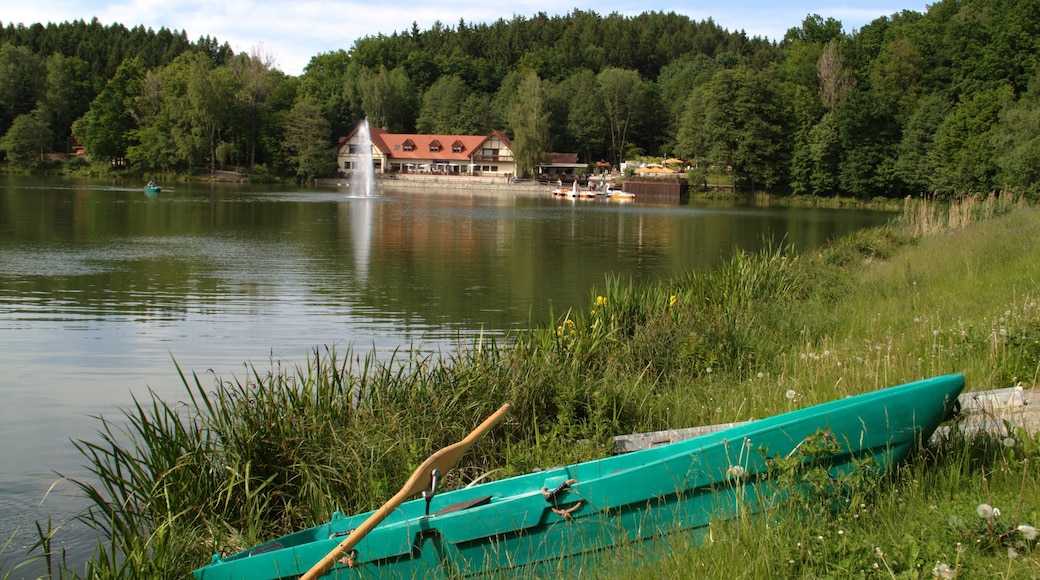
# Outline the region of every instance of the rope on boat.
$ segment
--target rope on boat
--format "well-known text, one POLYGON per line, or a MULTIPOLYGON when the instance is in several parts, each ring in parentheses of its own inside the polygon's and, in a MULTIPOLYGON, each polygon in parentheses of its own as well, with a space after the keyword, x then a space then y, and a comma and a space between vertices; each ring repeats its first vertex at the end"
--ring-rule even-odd
MULTIPOLYGON (((555 501, 557 495, 565 491, 569 490, 571 485, 577 483, 577 479, 568 479, 551 491, 545 485, 540 489, 547 502, 552 503, 555 501)), ((572 513, 582 506, 583 501, 579 501, 570 507, 563 509, 552 507, 551 510, 558 515, 565 519, 570 519, 572 513)))
POLYGON ((577 483, 577 479, 568 479, 550 492, 547 487, 543 485, 541 491, 547 502, 553 502, 558 494, 569 489, 570 485, 577 483))
POLYGON ((357 550, 351 550, 351 552, 346 556, 337 561, 349 568, 354 568, 357 564, 356 557, 358 553, 357 550))
POLYGON ((553 512, 565 519, 570 519, 573 512, 580 508, 583 502, 579 501, 569 508, 563 509, 551 508, 553 512))

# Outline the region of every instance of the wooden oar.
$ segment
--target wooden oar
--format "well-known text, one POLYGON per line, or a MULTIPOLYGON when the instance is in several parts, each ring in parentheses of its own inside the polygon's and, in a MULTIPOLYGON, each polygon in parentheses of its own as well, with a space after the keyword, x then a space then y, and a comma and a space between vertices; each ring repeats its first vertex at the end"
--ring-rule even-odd
POLYGON ((399 492, 355 529, 333 550, 301 577, 301 580, 315 580, 323 575, 339 560, 401 504, 410 497, 418 494, 427 489, 431 483, 433 471, 438 470, 445 475, 471 447, 482 436, 498 423, 512 408, 511 404, 506 403, 462 440, 432 454, 415 470, 399 492))

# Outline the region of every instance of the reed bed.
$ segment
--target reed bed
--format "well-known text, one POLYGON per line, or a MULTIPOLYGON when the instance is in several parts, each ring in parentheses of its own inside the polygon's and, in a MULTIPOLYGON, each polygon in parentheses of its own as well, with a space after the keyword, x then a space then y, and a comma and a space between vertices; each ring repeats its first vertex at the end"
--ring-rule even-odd
MULTIPOLYGON (((588 306, 552 315, 501 342, 478 340, 445 357, 404 350, 384 362, 349 349, 315 349, 299 367, 246 368, 244 376, 208 380, 183 375, 183 401, 139 400, 118 419, 99 418, 98 440, 77 442, 95 477, 77 483, 93 507, 79 517, 107 537, 84 570, 69 569, 41 538, 36 555, 54 562, 53 577, 184 577, 218 551, 228 553, 328 519, 333 511, 352 513, 373 509, 391 496, 426 455, 461 438, 507 400, 516 410, 466 456, 445 484, 455 486, 603 456, 615 434, 751 419, 937 374, 964 371, 972 389, 1035 385, 1040 368, 1040 299, 1037 228, 1040 214, 1011 195, 945 204, 926 200, 908 201, 900 220, 801 254, 786 246, 739 254, 717 269, 644 286, 610 278, 589 296, 588 306), (962 250, 951 258, 950 235, 962 250)), ((1040 440, 1024 431, 999 440, 957 437, 882 481, 856 481, 856 502, 805 519, 805 509, 715 524, 708 542, 679 541, 650 559, 644 546, 611 554, 590 575, 686 577, 932 577, 987 571, 993 575, 1029 577, 1038 573, 1036 543, 1017 527, 1040 522, 1040 440), (974 515, 981 503, 1001 508, 1001 517, 974 515)))

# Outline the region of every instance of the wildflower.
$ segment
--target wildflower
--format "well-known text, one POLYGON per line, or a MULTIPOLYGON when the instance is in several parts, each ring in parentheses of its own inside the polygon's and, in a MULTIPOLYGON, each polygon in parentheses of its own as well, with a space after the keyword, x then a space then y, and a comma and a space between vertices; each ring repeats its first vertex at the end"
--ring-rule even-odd
POLYGON ((1018 558, 1019 556, 1019 552, 1013 547, 1009 547, 1007 550, 1008 557, 1013 560, 1018 558))
POLYGON ((787 399, 794 400, 797 396, 797 392, 792 389, 788 389, 785 394, 787 399))
POLYGON ((604 307, 607 305, 607 301, 606 297, 602 296, 597 296, 596 301, 596 303, 595 303, 597 307, 604 307))
POLYGON ((955 577, 954 571, 948 564, 942 563, 937 563, 935 567, 933 568, 933 572, 936 578, 945 579, 951 579, 955 577))
POLYGON ((729 466, 729 468, 727 471, 727 475, 735 479, 739 479, 742 478, 745 472, 743 467, 739 465, 729 466))
POLYGON ((1011 448, 1015 446, 1016 442, 1015 438, 1009 437, 1005 437, 1002 442, 1005 448, 1011 448))
POLYGON ((713 373, 712 372, 712 367, 707 367, 706 369, 706 373, 709 374, 713 373))
POLYGON ((993 507, 988 504, 984 503, 978 506, 976 510, 979 517, 983 519, 989 519, 995 516, 993 507))
POLYGON ((881 549, 880 547, 876 547, 875 550, 875 556, 880 559, 884 559, 884 553, 881 549))
POLYGON ((1031 541, 1037 539, 1037 529, 1033 526, 1026 524, 1022 524, 1017 527, 1017 530, 1023 535, 1025 539, 1031 541))
POLYGON ((673 307, 677 302, 677 298, 676 295, 671 295, 669 299, 669 307, 673 307))
POLYGON ((763 372, 759 372, 756 377, 760 379, 764 377, 764 373, 763 372))

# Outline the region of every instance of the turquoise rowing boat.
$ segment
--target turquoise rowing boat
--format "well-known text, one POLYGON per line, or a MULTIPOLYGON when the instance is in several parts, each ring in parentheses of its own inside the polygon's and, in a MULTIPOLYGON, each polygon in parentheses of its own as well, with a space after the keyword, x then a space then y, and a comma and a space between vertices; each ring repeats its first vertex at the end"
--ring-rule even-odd
POLYGON ((194 572, 196 580, 272 580, 305 574, 338 579, 379 577, 396 578, 453 577, 511 571, 566 570, 575 557, 680 532, 702 533, 711 522, 765 509, 782 490, 773 489, 769 458, 793 456, 805 441, 822 433, 840 443, 840 450, 823 460, 833 476, 852 471, 855 462, 870 457, 883 472, 904 459, 952 415, 965 379, 959 374, 927 379, 798 410, 667 445, 440 493, 430 490, 428 497, 402 502, 373 528, 364 525, 376 511, 349 517, 336 513, 328 523, 297 532, 226 557, 214 555, 210 563, 194 572), (359 528, 363 530, 347 556, 329 561, 331 567, 314 574, 312 568, 359 528))

